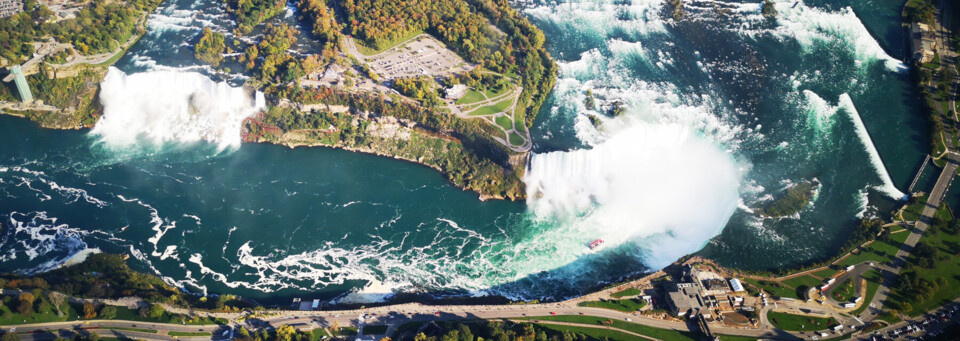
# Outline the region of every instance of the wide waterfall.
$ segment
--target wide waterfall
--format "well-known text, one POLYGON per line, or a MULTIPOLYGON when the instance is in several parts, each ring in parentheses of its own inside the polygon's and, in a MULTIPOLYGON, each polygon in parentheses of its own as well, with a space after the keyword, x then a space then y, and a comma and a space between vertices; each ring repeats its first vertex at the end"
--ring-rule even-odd
POLYGON ((579 234, 582 239, 603 238, 609 246, 636 241, 657 246, 638 245, 649 252, 648 264, 655 268, 665 266, 680 256, 696 251, 708 240, 721 232, 727 221, 738 205, 739 171, 731 155, 679 125, 651 125, 641 124, 626 129, 593 149, 546 153, 533 156, 525 181, 527 185, 529 207, 542 219, 555 219, 562 225, 572 225, 570 233, 579 234))
POLYGON ((263 94, 216 82, 198 73, 174 71, 154 71, 127 75, 115 68, 110 68, 101 86, 100 100, 104 107, 104 116, 93 129, 93 133, 100 136, 102 141, 113 146, 131 145, 144 139, 157 145, 170 142, 186 143, 204 141, 217 144, 220 149, 238 146, 241 141, 241 126, 243 120, 265 107, 263 94))

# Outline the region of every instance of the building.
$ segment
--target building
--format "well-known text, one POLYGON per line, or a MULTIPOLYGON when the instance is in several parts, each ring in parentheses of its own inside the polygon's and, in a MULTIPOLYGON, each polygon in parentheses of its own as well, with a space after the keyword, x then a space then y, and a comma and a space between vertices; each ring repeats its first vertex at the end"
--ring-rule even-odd
POLYGON ((742 284, 739 279, 735 278, 729 280, 731 289, 735 292, 744 292, 745 290, 742 284))
POLYGON ((20 0, 0 0, 0 18, 11 16, 21 12, 23 9, 23 2, 20 0))
POLYGON ((29 103, 33 101, 33 97, 26 79, 21 66, 17 65, 10 68, 10 72, 14 77, 14 81, 23 103, 29 103))
POLYGON ((927 63, 932 62, 935 56, 936 42, 936 38, 935 34, 928 25, 921 23, 915 22, 911 24, 911 45, 913 53, 913 60, 918 63, 927 63))
POLYGON ((676 283, 674 287, 668 293, 667 298, 667 302, 672 312, 678 316, 684 316, 692 310, 699 311, 703 306, 699 293, 699 286, 695 283, 676 283))
POLYGON ((467 90, 466 86, 462 84, 456 84, 449 88, 445 89, 445 98, 454 100, 462 98, 466 94, 467 90))

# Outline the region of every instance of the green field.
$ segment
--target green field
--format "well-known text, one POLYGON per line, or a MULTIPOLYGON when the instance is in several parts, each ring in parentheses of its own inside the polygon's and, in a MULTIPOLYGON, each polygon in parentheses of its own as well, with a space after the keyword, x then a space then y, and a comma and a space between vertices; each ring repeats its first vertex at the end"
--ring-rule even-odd
POLYGON ((808 275, 803 275, 786 280, 782 281, 782 283, 795 288, 799 288, 800 286, 815 287, 823 281, 808 275))
POLYGON ((461 98, 456 101, 456 104, 470 104, 482 101, 486 99, 483 94, 473 89, 469 89, 467 93, 461 98))
POLYGON ((529 317, 523 319, 530 320, 557 321, 562 322, 580 323, 590 325, 599 325, 605 321, 610 321, 609 326, 615 328, 621 329, 663 340, 688 340, 692 341, 699 340, 699 335, 694 333, 672 330, 656 328, 620 320, 612 320, 599 317, 576 315, 554 315, 556 316, 529 317))
POLYGON ((520 135, 515 132, 511 132, 509 135, 509 143, 515 146, 521 146, 526 141, 520 135))
POLYGON ((854 265, 869 261, 873 261, 879 263, 890 263, 898 251, 902 242, 894 245, 878 240, 876 240, 865 248, 854 254, 851 254, 836 265, 843 266, 854 265))
POLYGON ((170 331, 167 335, 174 336, 190 337, 193 336, 211 336, 212 334, 208 332, 188 332, 170 331))
POLYGON ((818 271, 813 273, 813 275, 824 279, 824 280, 831 277, 835 274, 839 272, 840 272, 840 270, 836 270, 828 268, 828 269, 818 271))
POLYGON ((501 112, 505 111, 511 104, 514 98, 509 98, 492 105, 484 106, 477 109, 469 113, 470 116, 479 116, 492 115, 501 112))
POLYGON ((389 326, 383 325, 368 325, 363 328, 364 333, 365 335, 374 334, 378 335, 382 334, 386 334, 388 327, 389 326))
POLYGON ((381 49, 377 49, 366 45, 357 39, 353 39, 357 48, 358 52, 366 56, 376 55, 398 45, 403 43, 412 38, 423 33, 424 32, 419 30, 415 30, 410 32, 406 35, 402 36, 391 42, 381 49))
POLYGON ((771 311, 767 314, 767 319, 777 328, 788 331, 814 331, 827 329, 837 324, 835 318, 826 318, 791 314, 771 311))
POLYGON ((904 221, 916 221, 920 216, 923 208, 927 199, 927 196, 920 196, 915 203, 909 205, 903 209, 902 213, 902 217, 904 221))
POLYGON ((514 113, 514 117, 515 127, 517 131, 523 134, 526 134, 527 130, 526 124, 524 120, 523 111, 519 102, 515 108, 514 113))
POLYGON ((505 86, 504 88, 497 92, 495 92, 489 89, 485 91, 485 95, 486 95, 488 99, 492 99, 498 96, 500 96, 507 93, 513 89, 509 86, 505 86))
POLYGON ((323 340, 325 336, 326 337, 332 336, 328 334, 324 328, 315 328, 317 329, 313 329, 310 333, 310 341, 316 341, 323 340))
POLYGON ((641 294, 640 290, 636 288, 630 288, 611 294, 610 296, 614 298, 618 298, 630 296, 636 296, 641 294))
POLYGON ((757 280, 749 278, 742 278, 743 281, 763 290, 772 295, 778 297, 798 298, 795 289, 788 287, 784 285, 777 286, 777 283, 772 281, 764 281, 770 284, 762 284, 757 280))
POLYGON ((636 340, 635 336, 617 331, 613 330, 604 329, 597 327, 588 327, 586 326, 582 327, 561 325, 543 324, 537 324, 537 325, 546 329, 561 333, 563 332, 580 333, 585 335, 593 340, 629 341, 636 340))
POLYGON ((851 312, 851 315, 856 316, 862 313, 869 305, 869 304, 873 299, 882 281, 882 277, 878 270, 871 270, 863 274, 863 278, 867 280, 867 286, 866 295, 864 298, 864 303, 860 307, 855 310, 851 312))
POLYGON ((855 289, 855 284, 852 278, 848 278, 836 286, 831 292, 832 298, 839 302, 844 302, 848 301, 853 298, 856 294, 855 289))
POLYGON ((627 312, 631 312, 636 311, 644 307, 646 303, 640 299, 635 298, 631 299, 611 300, 592 301, 578 303, 578 306, 585 307, 595 307, 627 312))
POLYGON ((123 331, 129 331, 147 333, 157 333, 159 332, 155 330, 136 328, 114 327, 103 327, 102 329, 114 330, 123 331))
MULTIPOLYGON (((921 241, 933 247, 937 251, 935 267, 929 268, 914 266, 909 268, 916 271, 918 278, 930 282, 936 282, 942 279, 946 281, 946 285, 937 285, 935 290, 921 301, 916 303, 912 303, 912 309, 908 311, 900 311, 911 316, 915 316, 940 306, 960 296, 960 277, 956 276, 960 273, 960 234, 954 235, 946 231, 936 231, 932 227, 923 236, 921 241)), ((895 289, 887 300, 892 306, 899 309, 904 294, 895 289)))
POLYGON ((496 115, 495 118, 496 124, 500 127, 505 131, 509 131, 513 127, 513 123, 510 119, 509 117, 502 115, 496 115))
POLYGON ((71 305, 67 304, 62 305, 61 308, 64 312, 63 316, 57 316, 56 312, 54 311, 43 313, 36 312, 31 315, 26 317, 22 316, 14 310, 13 312, 8 305, 12 303, 5 304, 0 304, 0 325, 13 325, 29 323, 59 322, 77 320, 78 314, 71 305))

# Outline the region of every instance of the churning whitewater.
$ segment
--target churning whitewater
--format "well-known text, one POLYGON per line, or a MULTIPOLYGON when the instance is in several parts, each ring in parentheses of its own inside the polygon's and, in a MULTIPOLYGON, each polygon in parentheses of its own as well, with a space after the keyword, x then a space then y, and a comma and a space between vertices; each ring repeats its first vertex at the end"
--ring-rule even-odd
POLYGON ((679 125, 641 124, 621 131, 615 136, 590 150, 559 151, 534 155, 525 179, 530 209, 541 219, 552 219, 560 225, 571 225, 567 234, 601 238, 609 245, 614 246, 647 238, 656 241, 645 247, 645 262, 653 268, 664 267, 683 255, 698 250, 711 238, 720 232, 738 204, 739 172, 731 155, 679 125))
POLYGON ((152 71, 127 75, 112 66, 101 84, 100 101, 104 108, 104 114, 90 133, 101 137, 102 141, 111 146, 131 146, 144 138, 156 146, 171 142, 188 143, 203 141, 215 144, 221 149, 240 146, 241 140, 241 130, 242 120, 266 107, 264 96, 260 91, 255 92, 213 81, 199 73, 175 71, 152 71))
MULTIPOLYGON (((765 19, 756 3, 685 1, 686 19, 672 21, 660 0, 522 1, 513 4, 545 32, 547 47, 560 66, 557 84, 531 130, 535 143, 525 175, 527 202, 478 201, 476 195, 451 186, 433 169, 385 158, 337 150, 240 144, 243 120, 266 107, 263 94, 235 86, 245 75, 215 71, 194 60, 191 43, 203 26, 232 35, 222 0, 171 0, 148 18, 148 33, 106 74, 99 97, 105 113, 90 133, 41 131, 20 120, 0 117, 0 224, 0 270, 28 273, 49 270, 89 252, 130 253, 133 268, 159 275, 167 282, 198 293, 233 293, 264 300, 309 297, 361 302, 382 300, 397 292, 426 292, 441 295, 497 294, 519 299, 561 299, 607 283, 662 267, 683 255, 697 253, 727 265, 759 270, 799 264, 830 256, 863 215, 886 211, 922 160, 924 129, 904 67, 894 48, 902 36, 874 38, 870 32, 898 32, 899 7, 877 0, 827 1, 823 5, 777 1, 778 18, 765 19), (795 182, 817 182, 817 195, 797 214, 777 220, 754 214, 795 182), (600 237, 605 247, 591 251, 587 244, 600 237)), ((314 53, 305 35, 291 53, 314 53)), ((299 26, 295 12, 273 20, 299 26)))

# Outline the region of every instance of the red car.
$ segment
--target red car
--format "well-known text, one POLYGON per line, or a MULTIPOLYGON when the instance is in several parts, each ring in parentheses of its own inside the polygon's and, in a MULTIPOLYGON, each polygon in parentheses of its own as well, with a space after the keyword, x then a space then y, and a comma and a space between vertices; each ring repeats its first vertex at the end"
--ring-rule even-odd
POLYGON ((551 315, 556 315, 556 313, 554 312, 550 312, 551 315))

